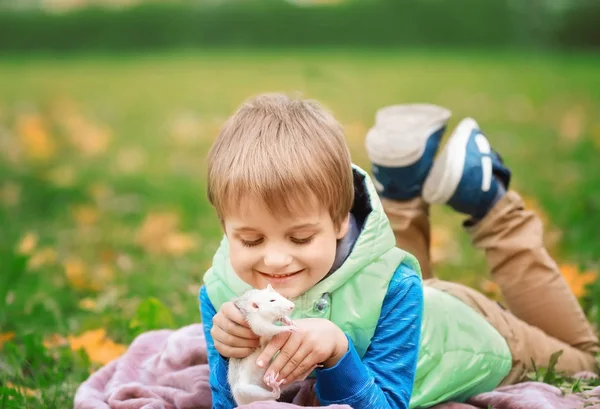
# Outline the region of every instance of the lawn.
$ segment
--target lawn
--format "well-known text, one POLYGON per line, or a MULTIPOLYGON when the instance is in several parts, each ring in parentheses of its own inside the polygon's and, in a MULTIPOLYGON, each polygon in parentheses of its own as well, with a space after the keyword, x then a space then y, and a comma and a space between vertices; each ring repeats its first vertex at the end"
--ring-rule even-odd
MULTIPOLYGON (((322 101, 343 123, 355 163, 368 169, 363 139, 379 107, 394 103, 432 102, 452 109, 451 129, 464 115, 475 117, 513 172, 513 185, 541 215, 545 223, 547 244, 574 289, 594 320, 596 308, 582 286, 594 279, 600 260, 600 160, 600 56, 387 51, 363 52, 317 50, 276 52, 191 52, 110 56, 47 56, 3 57, 0 65, 0 349, 0 407, 69 408, 76 387, 94 369, 120 354, 139 332, 154 328, 182 326, 199 320, 197 293, 220 238, 220 229, 205 195, 206 153, 221 124, 246 97, 268 91, 297 92, 322 101)), ((441 278, 459 280, 498 297, 497 290, 489 281, 483 256, 472 249, 461 227, 462 216, 438 207, 433 209, 435 270, 441 278)))

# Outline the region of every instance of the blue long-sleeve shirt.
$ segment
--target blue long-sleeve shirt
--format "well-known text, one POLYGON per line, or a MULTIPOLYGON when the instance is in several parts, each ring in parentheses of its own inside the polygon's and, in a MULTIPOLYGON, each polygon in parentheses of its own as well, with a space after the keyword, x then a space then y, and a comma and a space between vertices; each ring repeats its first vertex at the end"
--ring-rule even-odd
MULTIPOLYGON (((399 409, 408 408, 413 386, 418 355, 423 307, 423 296, 421 278, 407 264, 401 264, 397 269, 389 285, 382 307, 381 313, 374 335, 362 361, 348 336, 349 349, 335 366, 316 370, 316 393, 321 405, 338 404, 346 404, 356 409, 399 409)), ((212 325, 212 319, 216 312, 208 297, 206 288, 202 287, 200 293, 201 310, 208 351, 208 359, 210 367, 210 384, 213 401, 212 409, 227 409, 236 407, 227 380, 228 360, 222 357, 215 348, 210 332, 212 325)))

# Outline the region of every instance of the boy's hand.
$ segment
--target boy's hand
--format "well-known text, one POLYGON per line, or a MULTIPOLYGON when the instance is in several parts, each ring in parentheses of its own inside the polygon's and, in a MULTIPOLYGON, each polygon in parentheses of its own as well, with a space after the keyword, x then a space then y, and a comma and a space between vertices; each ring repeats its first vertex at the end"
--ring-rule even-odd
POLYGON ((237 307, 231 302, 226 302, 221 307, 219 311, 213 316, 213 326, 210 332, 214 341, 215 349, 223 356, 227 358, 244 358, 250 355, 259 345, 259 337, 251 331, 244 317, 237 307))
POLYGON ((294 320, 294 324, 299 328, 297 332, 278 334, 269 342, 257 360, 257 365, 264 367, 272 358, 279 349, 280 352, 265 373, 265 382, 272 381, 283 381, 282 384, 288 384, 294 381, 306 378, 317 366, 332 367, 344 356, 348 349, 348 340, 340 328, 328 320, 316 318, 294 320))

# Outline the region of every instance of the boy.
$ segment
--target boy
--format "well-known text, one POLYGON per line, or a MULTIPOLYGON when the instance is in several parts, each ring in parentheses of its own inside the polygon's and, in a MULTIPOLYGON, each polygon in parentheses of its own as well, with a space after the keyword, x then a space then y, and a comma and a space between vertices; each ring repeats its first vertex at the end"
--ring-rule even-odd
POLYGON ((227 383, 227 358, 248 356, 259 343, 230 300, 250 288, 264 288, 268 284, 296 303, 293 317, 301 331, 274 337, 256 362, 285 385, 307 376, 316 366, 316 394, 320 404, 347 404, 356 409, 426 407, 448 400, 464 400, 473 395, 522 378, 532 359, 539 365, 546 364, 550 354, 559 349, 565 350, 558 367, 571 372, 594 368, 592 352, 597 351, 597 341, 576 302, 542 247, 538 220, 523 209, 519 197, 507 191, 510 174, 471 119, 460 124, 434 165, 433 160, 449 114, 441 108, 430 106, 391 107, 378 111, 376 124, 367 137, 367 148, 372 159, 377 191, 364 171, 352 164, 340 125, 315 102, 290 99, 280 95, 266 95, 250 100, 226 122, 209 155, 208 194, 226 233, 199 295, 207 340, 214 408, 235 407, 227 383), (446 202, 459 211, 472 215, 468 229, 474 235, 475 245, 486 249, 494 278, 498 281, 510 306, 522 321, 475 291, 459 285, 428 278, 422 287, 418 259, 400 248, 410 249, 422 262, 424 278, 431 277, 428 261, 429 229, 427 207, 421 195, 431 202, 446 202), (540 311, 551 313, 551 323, 540 311))

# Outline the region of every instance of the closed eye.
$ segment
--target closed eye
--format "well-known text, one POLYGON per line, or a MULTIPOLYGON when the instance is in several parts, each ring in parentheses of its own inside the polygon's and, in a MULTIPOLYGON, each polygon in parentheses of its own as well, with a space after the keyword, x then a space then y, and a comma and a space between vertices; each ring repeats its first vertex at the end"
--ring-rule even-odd
POLYGON ((257 246, 263 242, 263 240, 261 237, 260 239, 252 241, 249 241, 241 239, 240 240, 243 246, 248 247, 252 247, 257 246))
POLYGON ((303 239, 291 237, 290 239, 293 243, 298 244, 308 244, 313 240, 314 236, 315 235, 313 235, 306 238, 301 238, 303 239))

